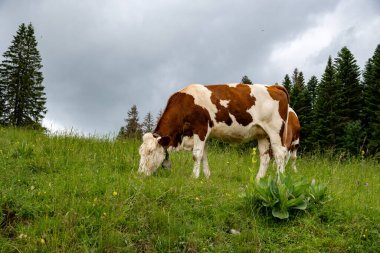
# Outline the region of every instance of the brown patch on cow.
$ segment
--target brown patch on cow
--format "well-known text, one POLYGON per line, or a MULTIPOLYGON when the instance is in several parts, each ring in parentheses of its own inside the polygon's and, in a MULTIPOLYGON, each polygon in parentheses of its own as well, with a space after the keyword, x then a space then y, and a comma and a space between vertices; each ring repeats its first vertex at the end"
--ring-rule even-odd
POLYGON ((154 132, 161 136, 166 136, 170 137, 170 143, 165 147, 177 147, 184 136, 192 136, 196 133, 202 141, 204 141, 209 127, 213 126, 209 113, 206 109, 194 103, 194 97, 188 94, 177 92, 170 97, 165 110, 162 115, 154 131, 154 132))
POLYGON ((273 99, 279 101, 279 113, 283 120, 286 121, 288 112, 288 108, 289 98, 287 90, 283 86, 277 85, 273 85, 271 86, 267 86, 268 93, 269 93, 272 98, 273 99))
POLYGON ((299 144, 293 145, 292 146, 292 142, 300 138, 300 132, 301 128, 299 120, 297 116, 293 111, 289 111, 288 118, 287 130, 286 141, 286 147, 291 150, 295 150, 298 148, 299 144), (296 146, 298 146, 297 147, 293 147, 296 146))
POLYGON ((232 119, 230 116, 230 114, 234 116, 237 122, 242 125, 246 126, 253 121, 252 117, 248 110, 255 104, 256 98, 250 95, 252 89, 247 85, 243 84, 239 84, 235 87, 231 87, 227 85, 209 85, 204 87, 208 88, 211 92, 211 101, 217 108, 217 112, 215 116, 216 122, 223 122, 229 126, 232 124, 232 119), (221 100, 227 100, 228 102, 227 108, 221 104, 221 100))

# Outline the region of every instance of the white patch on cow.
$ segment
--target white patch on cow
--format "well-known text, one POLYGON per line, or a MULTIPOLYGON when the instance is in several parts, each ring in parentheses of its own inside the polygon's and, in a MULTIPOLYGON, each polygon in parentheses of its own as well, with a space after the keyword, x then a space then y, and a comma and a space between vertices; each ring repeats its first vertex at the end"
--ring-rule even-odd
POLYGON ((295 114, 297 118, 298 118, 298 117, 296 113, 293 108, 292 109, 289 105, 288 109, 288 113, 292 113, 291 112, 295 114))
POLYGON ((266 134, 261 127, 252 123, 246 126, 244 126, 238 123, 234 115, 230 114, 229 115, 232 120, 232 124, 229 126, 223 122, 216 122, 214 126, 211 131, 210 136, 219 139, 230 142, 246 142, 256 138, 261 135, 266 135, 266 134))
MULTIPOLYGON (((218 111, 216 105, 212 103, 211 99, 211 95, 212 93, 208 88, 203 85, 199 84, 193 84, 188 86, 181 90, 180 91, 180 92, 185 93, 194 97, 194 103, 204 108, 209 112, 211 119, 215 120, 215 115, 218 111)), ((233 83, 229 84, 224 84, 230 87, 235 87, 240 84, 238 83, 233 83)))
POLYGON ((186 87, 179 92, 185 93, 194 97, 194 103, 206 109, 210 114, 210 116, 213 120, 215 117, 215 115, 217 111, 217 107, 211 101, 211 91, 203 85, 196 84, 192 84, 192 85, 186 87))
POLYGON ((220 100, 220 104, 224 107, 227 108, 230 101, 228 100, 220 100))
POLYGON ((164 149, 158 142, 161 137, 157 138, 154 137, 152 133, 146 133, 143 137, 143 142, 139 148, 140 160, 138 172, 144 174, 148 176, 154 173, 155 170, 161 165, 165 158, 165 151, 164 149))
POLYGON ((295 140, 292 142, 292 145, 295 145, 300 143, 299 138, 295 140))

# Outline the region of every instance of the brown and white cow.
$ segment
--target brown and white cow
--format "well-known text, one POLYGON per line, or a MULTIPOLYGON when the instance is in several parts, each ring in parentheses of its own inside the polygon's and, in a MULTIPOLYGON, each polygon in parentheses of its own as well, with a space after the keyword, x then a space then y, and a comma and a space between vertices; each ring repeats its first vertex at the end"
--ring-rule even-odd
MULTIPOLYGON (((164 161, 168 150, 192 149, 194 162, 193 175, 197 179, 200 174, 201 161, 203 168, 203 172, 206 178, 210 177, 210 173, 207 156, 206 140, 210 137, 232 142, 243 142, 258 139, 259 143, 268 139, 277 165, 277 172, 284 173, 284 162, 287 151, 285 140, 286 126, 288 114, 288 93, 284 87, 277 85, 267 86, 255 84, 255 85, 240 84, 206 85, 200 85, 196 84, 188 86, 172 95, 169 99, 166 107, 153 133, 148 133, 143 136, 143 142, 139 149, 140 157, 139 172, 150 176, 164 161)), ((258 180, 266 174, 261 166, 257 178, 258 180)))
MULTIPOLYGON (((299 120, 294 110, 290 106, 288 109, 288 118, 284 143, 288 151, 286 159, 285 164, 286 165, 290 157, 292 160, 292 168, 297 172, 295 161, 297 157, 297 151, 299 146, 300 140, 299 141, 300 136, 300 132, 301 128, 299 120)), ((257 178, 265 176, 267 169, 269 165, 270 159, 273 156, 271 148, 270 140, 267 138, 263 138, 258 140, 258 146, 260 154, 260 166, 259 173, 261 173, 257 178)))

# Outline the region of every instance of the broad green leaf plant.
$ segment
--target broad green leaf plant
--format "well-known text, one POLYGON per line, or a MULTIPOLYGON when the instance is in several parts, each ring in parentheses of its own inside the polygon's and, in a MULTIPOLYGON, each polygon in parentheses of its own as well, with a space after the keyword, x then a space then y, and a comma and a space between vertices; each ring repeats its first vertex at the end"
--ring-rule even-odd
POLYGON ((281 219, 289 219, 289 213, 293 210, 305 210, 312 205, 321 204, 328 200, 329 198, 326 185, 322 184, 316 185, 315 180, 310 183, 304 178, 295 181, 291 176, 280 173, 275 176, 269 176, 258 181, 255 180, 254 173, 254 167, 256 163, 256 149, 254 148, 252 152, 252 162, 253 166, 250 169, 251 174, 250 179, 250 184, 248 187, 247 194, 244 196, 249 199, 249 203, 254 205, 259 210, 263 208, 271 210, 271 214, 275 217, 281 219))

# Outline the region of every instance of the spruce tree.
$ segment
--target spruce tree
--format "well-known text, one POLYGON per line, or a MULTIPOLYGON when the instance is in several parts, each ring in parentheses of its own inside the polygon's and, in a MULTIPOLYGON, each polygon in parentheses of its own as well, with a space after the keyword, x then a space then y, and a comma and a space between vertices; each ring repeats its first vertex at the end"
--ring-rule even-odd
POLYGON ((4 97, 5 93, 5 87, 1 81, 2 77, 1 79, 1 71, 0 73, 0 125, 4 125, 5 123, 5 117, 4 113, 5 101, 4 97))
POLYGON ((295 69, 292 76, 292 89, 290 94, 291 98, 290 105, 293 109, 297 110, 301 105, 297 105, 301 102, 299 102, 301 92, 304 90, 305 86, 305 84, 303 74, 301 71, 300 73, 296 67, 295 69))
POLYGON ((149 112, 148 112, 144 119, 143 123, 142 124, 142 131, 144 134, 150 132, 154 131, 153 130, 154 125, 153 120, 152 114, 149 112))
POLYGON ((292 80, 293 81, 292 86, 292 90, 291 92, 292 96, 290 100, 290 105, 296 112, 298 117, 301 124, 301 136, 302 144, 303 149, 309 149, 310 147, 309 143, 309 139, 311 127, 311 100, 309 92, 306 86, 305 87, 305 82, 303 73, 296 68, 293 73, 292 80))
POLYGON ((307 88, 309 92, 311 101, 312 108, 314 108, 315 102, 317 97, 317 93, 318 81, 317 77, 313 75, 310 79, 307 84, 307 88))
POLYGON ((129 138, 140 138, 142 134, 141 126, 139 123, 139 119, 137 107, 136 105, 133 105, 129 111, 128 112, 128 118, 124 120, 127 123, 125 127, 125 136, 129 138))
POLYGON ((301 132, 302 130, 304 134, 304 138, 302 141, 302 146, 304 146, 309 150, 311 150, 316 142, 316 140, 313 133, 314 133, 315 111, 315 103, 317 98, 317 94, 318 80, 315 76, 312 76, 308 82, 306 86, 306 90, 304 96, 307 101, 305 103, 308 111, 310 111, 306 114, 306 118, 304 123, 303 121, 301 132))
POLYGON ((119 131, 117 137, 118 140, 123 140, 127 138, 125 128, 126 127, 122 126, 119 131))
POLYGON ((314 118, 312 124, 312 137, 315 141, 316 146, 320 148, 335 147, 337 142, 336 131, 336 126, 339 119, 336 113, 338 105, 338 98, 340 95, 338 92, 338 88, 336 80, 336 72, 332 60, 331 55, 328 59, 328 61, 320 83, 317 89, 317 99, 315 103, 314 112, 314 118))
POLYGON ((355 121, 360 119, 360 113, 362 106, 362 87, 360 83, 360 69, 356 62, 356 60, 353 55, 347 47, 343 47, 335 59, 336 79, 342 99, 341 100, 341 107, 340 109, 342 113, 341 118, 346 122, 355 121))
POLYGON ((339 98, 338 96, 339 105, 336 112, 339 117, 339 121, 336 122, 337 126, 336 131, 338 144, 338 148, 341 148, 352 153, 358 153, 353 147, 352 140, 357 139, 357 149, 359 149, 359 141, 357 134, 352 129, 357 129, 357 126, 360 125, 360 116, 363 103, 362 98, 362 86, 360 83, 360 70, 353 55, 347 47, 343 47, 335 59, 336 79, 338 88, 339 98), (352 135, 354 132, 356 136, 345 136, 348 135, 352 135))
POLYGON ((252 84, 252 81, 248 78, 249 77, 245 75, 245 76, 242 77, 241 83, 246 84, 252 84))
POLYGON ((380 151, 380 85, 380 43, 376 49, 372 58, 369 59, 367 63, 363 74, 364 94, 364 98, 363 119, 363 123, 366 135, 366 142, 368 150, 370 154, 374 154, 380 151))
POLYGON ((42 68, 41 59, 37 46, 37 42, 35 38, 34 31, 32 24, 27 25, 21 24, 13 40, 11 45, 3 55, 4 59, 0 65, 0 87, 2 95, 3 111, 2 113, 3 123, 15 126, 26 126, 30 125, 39 126, 47 111, 45 106, 46 98, 44 90, 44 86, 42 86, 43 76, 40 70, 42 68))

